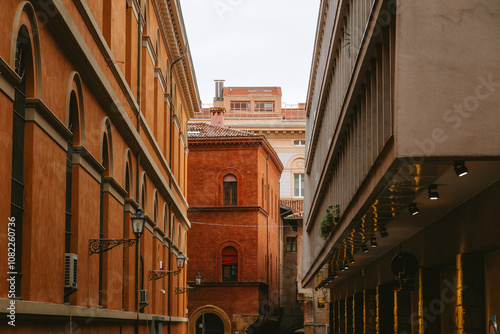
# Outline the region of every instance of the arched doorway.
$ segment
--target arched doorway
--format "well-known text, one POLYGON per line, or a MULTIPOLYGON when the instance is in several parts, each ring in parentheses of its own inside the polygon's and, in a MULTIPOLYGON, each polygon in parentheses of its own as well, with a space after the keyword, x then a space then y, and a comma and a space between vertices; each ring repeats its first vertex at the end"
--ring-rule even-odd
POLYGON ((227 314, 220 308, 216 306, 211 305, 207 305, 197 309, 193 314, 189 316, 188 325, 188 334, 231 334, 231 322, 227 314))
POLYGON ((196 325, 196 334, 224 334, 224 326, 223 322, 221 318, 215 314, 211 313, 202 314, 197 320, 196 325))

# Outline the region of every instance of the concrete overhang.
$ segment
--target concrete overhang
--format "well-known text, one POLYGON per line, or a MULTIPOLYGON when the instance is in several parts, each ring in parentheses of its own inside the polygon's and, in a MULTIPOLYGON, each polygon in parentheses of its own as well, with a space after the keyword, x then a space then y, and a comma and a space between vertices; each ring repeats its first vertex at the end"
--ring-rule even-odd
POLYGON ((395 170, 395 172, 387 172, 377 185, 369 198, 350 221, 340 220, 303 278, 302 285, 306 286, 312 283, 315 275, 324 267, 330 268, 330 274, 347 261, 352 255, 356 259, 355 264, 350 264, 349 270, 341 271, 337 270, 338 277, 333 280, 333 274, 326 278, 322 286, 329 288, 341 282, 371 263, 460 205, 500 180, 500 162, 492 160, 486 161, 465 161, 470 174, 459 178, 454 171, 454 159, 444 158, 442 160, 428 159, 421 165, 410 164, 403 159, 396 159, 389 170, 395 170), (439 200, 430 200, 427 190, 430 184, 438 184, 439 200), (417 203, 420 213, 412 216, 407 207, 413 202, 417 203), (389 235, 383 239, 380 235, 380 228, 386 228, 389 235), (376 236, 377 248, 370 247, 370 239, 376 236), (368 246, 368 254, 362 251, 363 244, 368 246))

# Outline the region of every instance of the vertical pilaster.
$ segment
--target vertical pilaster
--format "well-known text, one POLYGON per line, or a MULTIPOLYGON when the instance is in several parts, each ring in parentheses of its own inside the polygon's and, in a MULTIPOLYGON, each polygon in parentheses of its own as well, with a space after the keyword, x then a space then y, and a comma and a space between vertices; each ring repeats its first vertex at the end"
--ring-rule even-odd
POLYGON ((346 298, 346 334, 353 334, 354 323, 353 310, 353 296, 350 296, 346 298))
POLYGON ((457 281, 457 297, 456 316, 457 334, 474 334, 485 333, 486 329, 485 322, 485 291, 484 262, 484 257, 481 255, 463 253, 457 255, 456 259, 457 281))
POLYGON ((364 333, 378 334, 378 329, 377 322, 378 324, 377 311, 377 295, 376 290, 366 290, 363 292, 364 306, 364 333))

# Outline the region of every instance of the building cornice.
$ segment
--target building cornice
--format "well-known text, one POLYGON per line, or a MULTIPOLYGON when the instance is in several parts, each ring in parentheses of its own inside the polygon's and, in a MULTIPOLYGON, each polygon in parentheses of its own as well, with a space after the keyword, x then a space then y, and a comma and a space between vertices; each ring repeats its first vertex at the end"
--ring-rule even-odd
POLYGON ((188 144, 190 152, 191 151, 201 150, 209 148, 218 148, 225 149, 229 148, 242 149, 248 149, 261 147, 267 155, 269 155, 280 175, 284 168, 277 154, 264 136, 258 136, 260 137, 218 138, 189 138, 188 144))
POLYGON ((188 113, 191 117, 200 110, 200 98, 193 65, 192 61, 192 57, 190 53, 180 5, 177 0, 153 0, 152 2, 155 13, 161 27, 160 31, 171 57, 171 63, 180 57, 187 51, 187 56, 181 60, 182 71, 178 71, 179 67, 177 65, 174 69, 182 88, 184 95, 190 98, 187 102, 188 113))
MULTIPOLYGON (((166 322, 176 322, 183 323, 189 320, 186 318, 152 314, 123 311, 107 309, 85 307, 63 304, 58 304, 43 302, 31 301, 15 300, 16 311, 16 315, 23 316, 38 316, 51 318, 56 317, 94 319, 104 321, 128 321, 132 322, 138 319, 142 323, 150 323, 152 320, 166 322)), ((8 309, 12 300, 4 298, 0 298, 0 313, 5 314, 9 312, 8 309)))
POLYGON ((188 210, 189 213, 200 212, 234 212, 238 211, 241 212, 258 211, 263 214, 266 215, 268 214, 266 210, 262 207, 260 206, 204 206, 202 207, 190 207, 188 210))

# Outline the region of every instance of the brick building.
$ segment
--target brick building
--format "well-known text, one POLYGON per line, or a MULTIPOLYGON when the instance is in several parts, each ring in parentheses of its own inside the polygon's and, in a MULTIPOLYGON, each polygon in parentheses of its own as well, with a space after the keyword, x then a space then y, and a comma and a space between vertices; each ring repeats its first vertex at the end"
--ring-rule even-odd
POLYGON ((160 261, 165 264, 163 269, 176 269, 175 259, 180 251, 186 252, 186 234, 191 225, 187 219, 186 182, 187 157, 186 122, 199 108, 199 95, 178 0, 20 1, 3 1, 0 16, 2 36, 0 43, 0 145, 2 156, 0 163, 0 208, 3 213, 0 235, 0 249, 5 251, 0 260, 0 312, 3 319, 0 323, 1 333, 135 333, 185 333, 187 328, 187 295, 175 295, 175 287, 185 285, 186 269, 178 275, 155 281, 148 280, 148 271, 160 269, 160 261), (139 261, 135 262, 135 246, 121 245, 102 254, 89 254, 89 239, 134 239, 130 218, 141 206, 146 216, 146 227, 139 243, 139 261), (7 273, 7 248, 14 239, 11 273, 7 273), (142 292, 140 308, 136 310, 135 281, 142 292), (7 323, 6 313, 14 318, 15 327, 7 323), (7 239, 8 226, 15 229, 7 239), (11 284, 7 284, 7 278, 12 276, 11 284), (8 225, 8 215, 14 221, 8 225), (7 310, 14 303, 15 310, 7 310))
MULTIPOLYGON (((193 225, 188 235, 190 242, 188 248, 190 256, 188 274, 188 282, 193 280, 198 271, 203 279, 201 287, 189 294, 189 333, 201 333, 201 328, 219 333, 265 332, 277 325, 279 305, 279 196, 279 177, 284 167, 265 137, 245 132, 202 123, 188 124, 189 157, 188 162, 188 198, 190 205, 188 216, 193 225)), ((223 115, 223 108, 212 108, 214 122, 223 115)))

